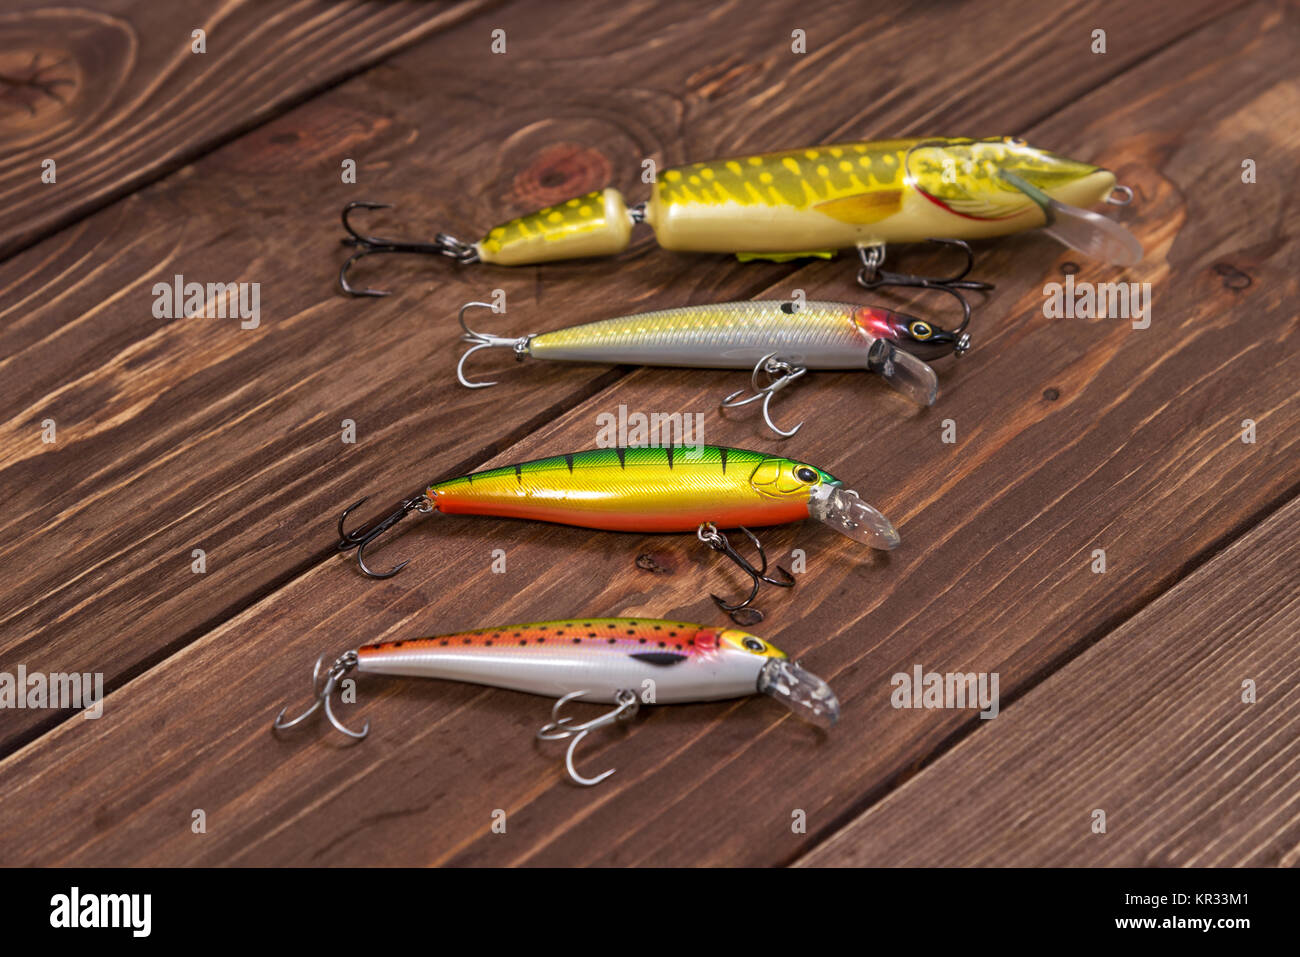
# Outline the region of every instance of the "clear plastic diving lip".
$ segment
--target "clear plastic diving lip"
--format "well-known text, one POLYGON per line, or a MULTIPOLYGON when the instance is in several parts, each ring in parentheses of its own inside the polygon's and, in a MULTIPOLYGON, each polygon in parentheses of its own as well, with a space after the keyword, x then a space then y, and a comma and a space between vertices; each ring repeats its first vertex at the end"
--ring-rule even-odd
POLYGON ((825 681, 802 668, 797 662, 784 658, 772 658, 760 670, 757 683, 757 690, 778 700, 798 716, 821 727, 829 728, 837 722, 840 711, 838 699, 825 681))
POLYGON ((1094 211, 1074 207, 1054 199, 1016 174, 1001 170, 1002 178, 1034 200, 1043 210, 1046 222, 1042 230, 1065 245, 1097 260, 1115 265, 1130 266, 1139 263, 1143 256, 1142 246, 1134 235, 1118 223, 1094 211))
POLYGON ((900 544, 900 536, 890 521, 876 509, 860 499, 857 493, 840 485, 822 484, 813 490, 809 502, 809 515, 849 538, 877 549, 892 550, 900 544))
POLYGON ((932 405, 938 394, 938 382, 936 374, 928 364, 883 337, 873 344, 868 355, 868 368, 877 373, 895 389, 913 401, 924 406, 932 405))

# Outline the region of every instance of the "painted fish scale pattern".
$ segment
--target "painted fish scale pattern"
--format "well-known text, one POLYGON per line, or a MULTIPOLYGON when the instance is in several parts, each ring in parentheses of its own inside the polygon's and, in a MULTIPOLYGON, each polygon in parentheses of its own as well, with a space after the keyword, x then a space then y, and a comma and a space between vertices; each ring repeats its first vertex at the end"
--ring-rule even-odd
POLYGON ((512 654, 621 656, 654 653, 674 654, 687 657, 714 652, 721 629, 672 620, 611 618, 574 618, 472 630, 422 638, 375 643, 361 647, 358 652, 362 657, 400 651, 435 650, 471 654, 508 649, 512 654))
POLYGON ((532 356, 547 359, 549 350, 585 350, 595 359, 600 353, 649 347, 661 350, 680 350, 684 353, 732 349, 740 346, 767 345, 778 351, 780 346, 789 345, 803 349, 816 346, 841 348, 848 352, 863 343, 854 318, 857 307, 848 303, 810 302, 797 310, 791 302, 748 301, 742 302, 682 307, 602 320, 535 336, 529 345, 532 356))
POLYGON ((949 140, 915 149, 906 161, 907 171, 923 192, 961 215, 994 219, 1011 217, 1034 206, 1033 201, 1000 175, 1005 170, 1027 178, 1041 189, 1049 190, 1084 177, 1099 168, 1028 146, 1013 138, 994 137, 982 140, 949 140))
POLYGON ((744 206, 805 207, 874 190, 898 191, 904 183, 903 158, 916 139, 848 143, 696 163, 662 172, 656 188, 663 206, 678 204, 720 205, 733 202, 744 206))
POLYGON ((484 252, 494 254, 517 242, 541 238, 550 241, 559 241, 580 234, 604 228, 606 222, 603 190, 597 190, 511 220, 490 230, 479 245, 484 252))

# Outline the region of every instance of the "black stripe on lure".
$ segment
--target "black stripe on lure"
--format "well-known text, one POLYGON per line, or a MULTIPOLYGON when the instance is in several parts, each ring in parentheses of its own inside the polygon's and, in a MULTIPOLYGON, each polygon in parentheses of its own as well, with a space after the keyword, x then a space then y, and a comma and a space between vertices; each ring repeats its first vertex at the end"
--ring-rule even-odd
POLYGON ((700 541, 729 558, 752 580, 748 596, 730 603, 714 594, 713 600, 739 624, 752 625, 763 617, 751 604, 763 583, 788 589, 795 581, 788 571, 776 566, 777 578, 768 573, 767 553, 749 527, 772 526, 814 518, 859 543, 886 550, 899 546, 899 535, 887 518, 830 474, 798 460, 740 449, 704 445, 700 446, 596 449, 485 470, 432 484, 379 523, 349 532, 343 527, 349 513, 366 500, 351 505, 339 519, 339 551, 355 550, 361 571, 373 578, 388 578, 405 567, 405 561, 386 572, 373 572, 366 563, 366 548, 412 511, 514 518, 604 530, 646 534, 694 531, 700 541), (751 563, 737 552, 721 529, 742 530, 759 554, 759 564, 751 563))

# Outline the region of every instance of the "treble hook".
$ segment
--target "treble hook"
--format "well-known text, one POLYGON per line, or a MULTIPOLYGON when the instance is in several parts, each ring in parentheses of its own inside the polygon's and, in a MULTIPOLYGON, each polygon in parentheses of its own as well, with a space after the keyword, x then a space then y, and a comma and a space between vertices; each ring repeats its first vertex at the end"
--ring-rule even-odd
POLYGON ((334 728, 351 739, 360 740, 367 736, 371 725, 368 719, 360 732, 352 731, 341 723, 331 710, 330 697, 339 681, 358 665, 358 656, 356 651, 347 651, 338 657, 328 669, 323 687, 320 681, 320 671, 325 655, 320 656, 315 663, 312 679, 313 692, 317 698, 308 709, 296 718, 287 721, 283 720, 288 707, 282 708, 273 724, 273 731, 284 731, 297 726, 323 707, 327 719, 334 728))
POLYGON ((379 573, 369 569, 364 560, 364 550, 378 537, 400 521, 413 511, 428 513, 435 508, 427 493, 402 501, 398 509, 374 526, 350 532, 345 531, 344 524, 349 514, 369 499, 364 498, 345 509, 339 518, 338 529, 341 538, 335 548, 341 552, 355 548, 358 565, 367 576, 377 579, 385 579, 394 576, 408 564, 410 560, 404 560, 385 573, 379 573))
POLYGON ((443 255, 456 259, 462 266, 478 262, 478 253, 475 245, 461 241, 446 233, 437 233, 433 242, 423 242, 380 238, 359 233, 349 222, 349 214, 356 209, 376 210, 392 208, 391 204, 355 201, 344 206, 341 215, 342 225, 349 236, 341 240, 344 245, 357 248, 359 251, 351 255, 340 268, 339 285, 344 292, 357 297, 382 297, 390 295, 391 291, 368 288, 358 289, 352 286, 347 276, 353 263, 366 256, 378 253, 409 253, 429 255, 443 255))
POLYGON ((994 289, 994 284, 965 278, 973 267, 973 252, 964 240, 929 239, 928 242, 961 249, 965 256, 965 267, 950 277, 939 278, 889 272, 882 269, 885 258, 885 246, 881 244, 869 244, 857 246, 862 266, 857 275, 857 282, 865 288, 873 290, 885 286, 896 286, 932 289, 948 293, 958 300, 963 310, 963 321, 951 332, 958 342, 953 351, 958 356, 969 347, 969 338, 965 331, 971 319, 971 306, 960 290, 987 291, 994 289))
POLYGON ((568 693, 557 700, 552 709, 552 721, 542 726, 537 733, 537 739, 552 740, 572 739, 566 752, 565 765, 570 779, 582 786, 595 786, 616 772, 612 767, 590 779, 579 774, 574 765, 574 753, 576 748, 589 732, 621 720, 629 720, 638 712, 640 701, 632 689, 619 689, 615 695, 616 707, 605 714, 581 724, 571 724, 571 717, 560 717, 560 709, 569 702, 588 694, 585 690, 568 693))
POLYGON ((514 339, 476 332, 468 327, 464 317, 466 310, 472 307, 482 307, 497 311, 493 304, 482 302, 469 302, 462 306, 458 314, 458 321, 464 331, 463 341, 476 343, 460 357, 457 367, 457 379, 463 386, 473 389, 495 386, 498 382, 473 382, 466 377, 463 371, 466 360, 475 352, 483 348, 504 347, 513 349, 517 360, 521 361, 527 357, 532 335, 525 336, 514 339))
POLYGON ((762 611, 749 607, 763 583, 784 588, 794 587, 795 582, 793 576, 781 566, 775 566, 783 577, 783 581, 767 576, 768 562, 766 552, 758 538, 747 528, 740 526, 739 530, 747 536, 759 554, 761 565, 757 568, 734 549, 726 535, 713 524, 706 521, 698 527, 697 536, 701 541, 725 555, 752 578, 751 592, 742 601, 729 603, 714 593, 710 596, 720 608, 728 612, 734 621, 742 625, 752 625, 763 619, 762 611), (749 609, 747 616, 738 617, 736 613, 743 609, 749 609))
POLYGON ((734 408, 746 405, 761 399, 763 418, 770 429, 783 438, 790 438, 802 428, 802 421, 789 431, 777 427, 770 415, 770 402, 776 393, 807 373, 808 369, 777 358, 775 353, 770 353, 761 358, 755 366, 751 376, 751 386, 755 393, 744 399, 737 399, 745 390, 738 390, 725 397, 720 404, 722 408, 734 408), (769 378, 768 384, 759 386, 759 374, 766 374, 769 378))

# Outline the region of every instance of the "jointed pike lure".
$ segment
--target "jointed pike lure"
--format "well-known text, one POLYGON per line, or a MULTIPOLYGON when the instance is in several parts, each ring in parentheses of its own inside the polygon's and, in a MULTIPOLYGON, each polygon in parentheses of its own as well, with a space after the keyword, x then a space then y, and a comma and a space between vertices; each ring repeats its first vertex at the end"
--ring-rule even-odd
POLYGON ((588 779, 574 767, 574 749, 591 730, 634 717, 641 703, 666 704, 711 701, 764 693, 779 700, 799 716, 827 728, 838 720, 839 703, 828 685, 761 638, 736 629, 653 619, 577 618, 490 628, 424 638, 383 642, 344 652, 333 661, 321 682, 322 656, 313 673, 314 703, 302 714, 286 722, 283 708, 272 725, 277 732, 293 728, 321 709, 332 726, 353 740, 368 735, 368 720, 360 732, 348 729, 333 714, 330 698, 341 679, 351 672, 435 678, 475 683, 557 698, 550 721, 537 732, 543 740, 571 739, 566 754, 566 770, 575 783, 592 786, 614 774, 613 768, 588 779), (608 713, 580 724, 559 712, 571 701, 615 705, 608 713))
POLYGON ((737 254, 740 258, 785 260, 857 249, 863 265, 857 280, 868 288, 890 284, 955 289, 988 288, 961 275, 940 279, 886 273, 882 269, 886 244, 942 237, 965 247, 964 240, 993 237, 1040 227, 1067 245, 1101 260, 1128 265, 1141 259, 1141 244, 1119 224, 1082 208, 1104 200, 1121 205, 1131 201, 1133 191, 1117 185, 1112 171, 1048 152, 1011 137, 984 138, 917 138, 845 143, 695 163, 661 171, 647 203, 629 207, 615 188, 597 190, 497 225, 472 244, 440 232, 431 243, 377 238, 357 233, 347 220, 351 210, 386 208, 386 204, 352 202, 344 208, 345 243, 358 249, 340 269, 341 289, 355 295, 385 295, 381 290, 354 287, 347 278, 350 266, 364 256, 380 252, 446 255, 465 265, 478 262, 510 266, 616 254, 628 247, 634 224, 648 223, 661 247, 677 251, 737 254))
POLYGON ((605 530, 643 533, 695 531, 699 539, 735 562, 752 579, 752 589, 744 601, 729 603, 714 595, 714 601, 741 623, 751 624, 763 616, 750 606, 762 583, 790 588, 795 579, 779 566, 780 580, 768 576, 766 552, 747 526, 768 526, 815 518, 856 541, 884 550, 897 547, 900 538, 889 520, 828 473, 800 461, 751 451, 714 446, 598 449, 500 467, 430 484, 422 494, 404 501, 394 513, 372 526, 348 533, 343 527, 348 515, 366 499, 349 506, 339 519, 339 551, 356 549, 359 567, 372 578, 388 578, 405 567, 405 560, 387 572, 375 572, 364 563, 367 545, 413 511, 520 518, 605 530), (736 552, 720 528, 740 528, 759 552, 761 563, 757 568, 736 552), (743 622, 737 612, 747 608, 743 622))
POLYGON ((764 420, 781 437, 791 437, 802 425, 784 431, 771 420, 769 408, 773 395, 812 369, 862 369, 878 373, 886 382, 919 404, 931 405, 939 391, 934 371, 924 362, 894 344, 904 342, 909 350, 928 350, 929 354, 962 353, 970 343, 963 324, 954 332, 946 332, 925 321, 885 309, 830 302, 743 301, 669 309, 602 320, 545 333, 510 338, 475 332, 465 324, 464 313, 471 307, 493 308, 488 303, 472 302, 461 308, 459 317, 465 341, 473 343, 458 363, 457 378, 467 388, 483 388, 496 383, 470 381, 463 372, 466 359, 483 348, 510 348, 518 359, 531 358, 547 360, 706 368, 753 368, 754 394, 741 400, 742 390, 721 400, 725 408, 761 400, 764 420))

